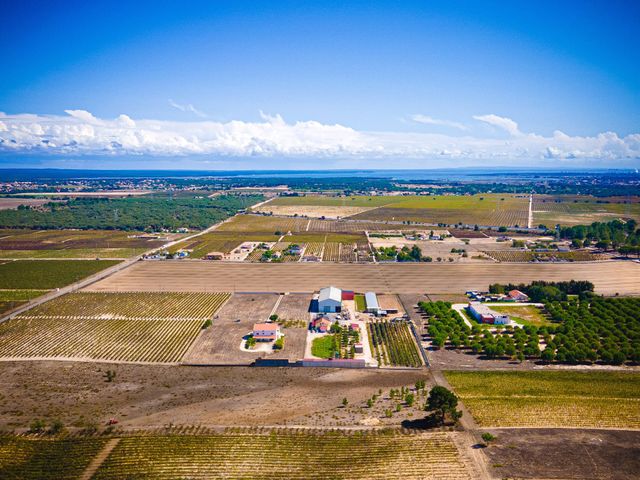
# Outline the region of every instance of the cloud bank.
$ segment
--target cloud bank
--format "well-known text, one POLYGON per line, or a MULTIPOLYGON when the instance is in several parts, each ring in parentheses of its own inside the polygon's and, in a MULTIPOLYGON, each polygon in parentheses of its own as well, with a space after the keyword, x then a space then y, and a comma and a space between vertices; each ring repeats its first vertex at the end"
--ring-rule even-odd
MULTIPOLYGON (((432 133, 359 131, 339 124, 325 124, 314 121, 287 122, 279 115, 268 115, 261 112, 261 122, 232 121, 224 123, 204 120, 185 122, 143 119, 135 119, 123 114, 114 119, 101 119, 84 110, 67 110, 65 115, 16 114, 8 115, 0 112, 0 153, 55 156, 136 155, 154 157, 199 156, 260 157, 318 157, 374 159, 397 158, 422 160, 437 159, 492 161, 496 163, 523 160, 533 162, 546 159, 619 161, 640 160, 640 133, 621 137, 611 131, 592 136, 570 136, 558 130, 548 137, 520 131, 516 121, 492 114, 474 116, 476 120, 506 132, 507 138, 482 137, 469 135, 453 136, 432 133)), ((425 166, 418 161, 415 166, 425 166)))

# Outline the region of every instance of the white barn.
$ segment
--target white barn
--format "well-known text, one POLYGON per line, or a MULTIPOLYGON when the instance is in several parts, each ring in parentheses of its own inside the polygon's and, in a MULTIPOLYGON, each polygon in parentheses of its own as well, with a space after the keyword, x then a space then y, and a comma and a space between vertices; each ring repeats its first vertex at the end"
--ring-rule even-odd
POLYGON ((318 308, 319 312, 328 313, 332 313, 341 312, 342 302, 342 293, 341 289, 331 286, 330 287, 326 287, 320 290, 320 293, 318 299, 318 308))
POLYGON ((366 313, 372 313, 377 314, 381 311, 375 292, 366 292, 365 295, 366 313))

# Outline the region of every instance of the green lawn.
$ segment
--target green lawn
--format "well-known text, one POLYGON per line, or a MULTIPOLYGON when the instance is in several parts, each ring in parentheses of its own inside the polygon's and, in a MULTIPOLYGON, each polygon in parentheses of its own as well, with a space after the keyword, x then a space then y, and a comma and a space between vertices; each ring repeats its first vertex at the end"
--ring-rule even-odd
POLYGON ((366 305, 365 296, 362 294, 356 294, 354 297, 356 308, 356 310, 360 312, 364 312, 366 309, 366 305))
POLYGON ((316 357, 323 358, 333 358, 335 353, 334 344, 334 335, 327 335, 314 339, 312 345, 312 355, 316 357))
POLYGON ((514 321, 523 325, 532 325, 536 326, 551 325, 552 323, 543 314, 540 308, 530 305, 515 305, 511 306, 491 306, 489 307, 497 312, 509 315, 514 321))
POLYGON ((50 289, 62 287, 82 279, 104 269, 119 263, 117 260, 17 260, 0 263, 0 289, 50 289))
POLYGON ((484 427, 553 427, 640 428, 640 374, 636 372, 604 371, 570 371, 505 372, 493 371, 475 372, 445 371, 446 378, 479 424, 484 427))

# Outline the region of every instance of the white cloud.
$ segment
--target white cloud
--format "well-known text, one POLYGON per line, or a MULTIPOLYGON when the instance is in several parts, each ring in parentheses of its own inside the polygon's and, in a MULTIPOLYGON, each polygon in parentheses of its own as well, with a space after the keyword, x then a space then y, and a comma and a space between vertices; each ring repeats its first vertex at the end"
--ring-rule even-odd
POLYGON ((87 123, 94 124, 99 124, 100 120, 98 119, 89 112, 85 110, 65 110, 65 113, 74 118, 76 118, 87 123))
POLYGON ((458 122, 446 120, 438 119, 428 116, 421 114, 415 114, 410 116, 410 119, 414 122, 424 124, 443 126, 449 127, 465 131, 469 129, 463 124, 458 122))
POLYGON ((590 137, 570 136, 558 131, 549 137, 519 131, 515 122, 495 116, 481 116, 512 133, 507 139, 411 132, 367 132, 336 124, 325 124, 315 121, 286 122, 280 115, 270 115, 260 112, 261 120, 253 123, 237 120, 224 123, 204 120, 188 122, 134 119, 122 114, 115 119, 100 119, 83 110, 70 110, 66 116, 25 114, 0 115, 0 153, 57 155, 66 157, 74 155, 135 155, 155 157, 195 156, 204 160, 212 156, 227 157, 327 157, 348 161, 396 158, 417 167, 429 166, 429 162, 463 161, 467 164, 507 163, 553 159, 572 161, 581 159, 605 161, 640 160, 640 133, 619 137, 616 133, 606 132, 590 137))
POLYGON ((175 102, 171 99, 169 99, 168 102, 170 106, 174 108, 183 112, 188 112, 192 113, 201 118, 207 118, 207 115, 203 112, 197 109, 191 104, 179 104, 175 102))
POLYGON ((487 115, 477 115, 472 117, 477 120, 499 128, 504 130, 512 136, 519 136, 523 133, 520 131, 517 123, 511 119, 506 117, 501 117, 492 113, 487 115))

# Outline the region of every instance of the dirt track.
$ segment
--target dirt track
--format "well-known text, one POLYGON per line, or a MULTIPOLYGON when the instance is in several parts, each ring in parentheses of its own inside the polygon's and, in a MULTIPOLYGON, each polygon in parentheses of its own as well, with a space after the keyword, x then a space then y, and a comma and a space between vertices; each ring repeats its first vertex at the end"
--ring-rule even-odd
POLYGON ((609 262, 546 264, 388 264, 375 265, 363 264, 263 264, 219 263, 203 261, 167 261, 163 262, 140 262, 88 287, 92 291, 148 291, 311 292, 327 285, 334 285, 346 289, 395 293, 434 293, 463 292, 470 289, 486 289, 491 282, 526 282, 534 280, 590 280, 595 284, 597 292, 603 294, 640 295, 640 264, 630 262, 609 262))

